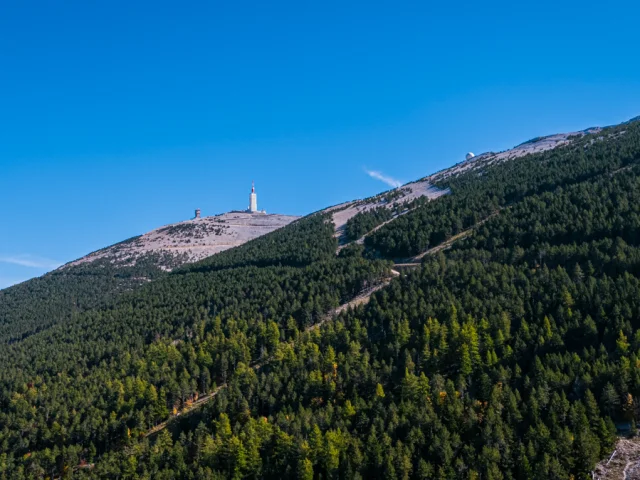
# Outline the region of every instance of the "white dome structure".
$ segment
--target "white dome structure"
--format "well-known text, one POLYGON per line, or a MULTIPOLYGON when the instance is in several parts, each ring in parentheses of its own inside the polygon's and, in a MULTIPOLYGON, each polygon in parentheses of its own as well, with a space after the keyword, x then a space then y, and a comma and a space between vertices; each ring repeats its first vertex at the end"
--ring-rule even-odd
POLYGON ((471 152, 468 152, 466 155, 466 160, 469 160, 475 157, 475 154, 471 152))

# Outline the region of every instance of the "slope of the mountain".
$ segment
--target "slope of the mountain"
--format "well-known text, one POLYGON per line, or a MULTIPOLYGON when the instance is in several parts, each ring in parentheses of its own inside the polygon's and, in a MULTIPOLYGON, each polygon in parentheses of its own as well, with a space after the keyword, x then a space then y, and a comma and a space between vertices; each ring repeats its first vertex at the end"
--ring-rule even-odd
POLYGON ((419 180, 366 199, 344 203, 324 210, 331 213, 336 229, 336 235, 340 240, 341 247, 352 241, 363 243, 366 236, 373 233, 383 225, 409 212, 428 201, 450 193, 449 189, 440 185, 450 177, 456 177, 468 171, 479 173, 488 167, 502 162, 519 158, 526 155, 545 152, 567 145, 587 135, 599 133, 603 128, 594 127, 585 130, 534 138, 511 149, 500 153, 487 152, 419 180))
POLYGON ((185 221, 161 227, 145 234, 105 248, 65 265, 43 276, 0 291, 0 344, 15 341, 69 320, 74 315, 91 308, 108 305, 117 295, 134 289, 145 283, 161 277, 167 272, 183 265, 191 263, 240 245, 291 223, 299 217, 286 215, 239 212, 230 212, 224 214, 185 221))
POLYGON ((101 259, 106 259, 116 266, 131 266, 151 254, 156 254, 159 261, 158 266, 164 270, 170 271, 177 266, 187 263, 192 263, 236 246, 285 226, 300 217, 286 215, 238 212, 230 212, 214 216, 198 218, 164 226, 142 235, 95 252, 65 265, 62 269, 101 259))
POLYGON ((100 306, 108 305, 113 298, 121 293, 132 290, 141 285, 164 275, 158 264, 165 264, 174 258, 165 258, 159 255, 149 254, 135 266, 115 267, 106 259, 57 270, 14 286, 0 290, 0 346, 23 339, 36 332, 45 330, 53 325, 64 323, 80 312, 100 306))
MULTIPOLYGON (((634 144, 632 138, 628 141, 624 138, 630 129, 624 125, 615 128, 591 129, 592 134, 568 136, 566 143, 534 154, 491 157, 478 156, 468 162, 469 167, 460 170, 456 166, 427 178, 439 189, 447 189, 452 193, 439 201, 419 206, 401 217, 371 233, 365 240, 365 244, 378 255, 398 259, 418 255, 465 231, 509 205, 535 193, 552 189, 561 184, 576 182, 608 171, 613 164, 610 153, 586 163, 585 158, 592 158, 595 152, 618 145, 634 144), (566 162, 567 156, 576 160, 572 162, 566 162)), ((615 151, 616 158, 625 159, 623 153, 615 151)), ((632 124, 634 129, 638 127, 638 122, 632 124)))
POLYGON ((16 340, 0 349, 0 474, 16 479, 49 477, 195 479, 247 478, 286 479, 302 478, 587 479, 598 460, 612 454, 617 424, 636 422, 640 380, 640 124, 632 123, 581 136, 559 147, 464 171, 435 182, 434 187, 451 193, 429 201, 423 196, 410 201, 406 211, 366 236, 365 245, 352 244, 339 251, 332 211, 311 215, 240 246, 174 270, 105 304, 75 313, 65 322, 16 340), (420 268, 392 280, 388 258, 417 253, 448 241, 452 248, 425 255, 420 268), (351 310, 338 308, 381 283, 369 302, 351 310), (331 311, 342 311, 335 319, 326 319, 331 311))

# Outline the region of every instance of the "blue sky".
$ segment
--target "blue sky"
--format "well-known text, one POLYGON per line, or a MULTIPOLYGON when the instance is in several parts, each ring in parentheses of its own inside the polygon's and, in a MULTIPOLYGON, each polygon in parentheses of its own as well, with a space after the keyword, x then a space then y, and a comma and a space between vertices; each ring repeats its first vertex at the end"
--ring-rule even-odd
POLYGON ((276 213, 304 214, 344 200, 366 196, 388 187, 365 173, 372 169, 404 183, 462 160, 467 151, 503 150, 538 135, 616 123, 640 114, 640 64, 637 53, 637 24, 640 8, 635 2, 616 2, 615 7, 593 2, 542 2, 534 2, 332 2, 285 1, 263 2, 147 2, 25 1, 0 4, 0 288, 34 276, 94 250, 167 223, 189 218, 197 206, 207 215, 246 207, 251 180, 256 181, 260 207, 276 213))

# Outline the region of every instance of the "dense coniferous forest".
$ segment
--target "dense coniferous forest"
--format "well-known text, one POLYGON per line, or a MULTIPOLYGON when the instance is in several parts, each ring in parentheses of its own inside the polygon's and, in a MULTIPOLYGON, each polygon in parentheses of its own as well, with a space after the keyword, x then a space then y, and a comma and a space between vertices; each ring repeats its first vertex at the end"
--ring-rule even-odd
POLYGON ((616 423, 637 421, 640 408, 640 123, 634 122, 575 140, 568 146, 464 173, 441 182, 452 194, 417 206, 366 237, 365 245, 342 249, 339 256, 329 215, 316 214, 239 247, 115 295, 106 282, 102 296, 68 313, 58 301, 78 287, 52 281, 51 296, 43 292, 27 314, 18 314, 34 295, 28 286, 0 293, 13 299, 0 309, 0 478, 122 478, 169 479, 268 478, 587 479, 596 462, 610 453, 616 438, 616 423), (370 302, 332 318, 326 315, 362 290, 390 277, 391 259, 415 255, 469 230, 447 250, 425 256, 420 267, 400 276, 372 295, 370 302), (213 391, 212 399, 186 415, 172 416, 213 391), (148 429, 173 416, 167 428, 146 437, 148 429))

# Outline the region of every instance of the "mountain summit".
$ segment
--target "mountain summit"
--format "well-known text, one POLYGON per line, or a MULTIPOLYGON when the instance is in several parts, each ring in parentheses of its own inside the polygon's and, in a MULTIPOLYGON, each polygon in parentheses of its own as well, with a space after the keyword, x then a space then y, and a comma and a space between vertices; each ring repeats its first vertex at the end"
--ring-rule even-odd
POLYGON ((299 218, 295 216, 274 214, 259 214, 243 212, 231 212, 213 216, 192 219, 160 227, 145 234, 124 241, 97 251, 61 267, 62 270, 96 260, 107 260, 115 266, 125 267, 134 265, 141 260, 153 257, 159 268, 168 271, 187 263, 192 263, 234 247, 240 246, 246 242, 285 226, 299 218))

